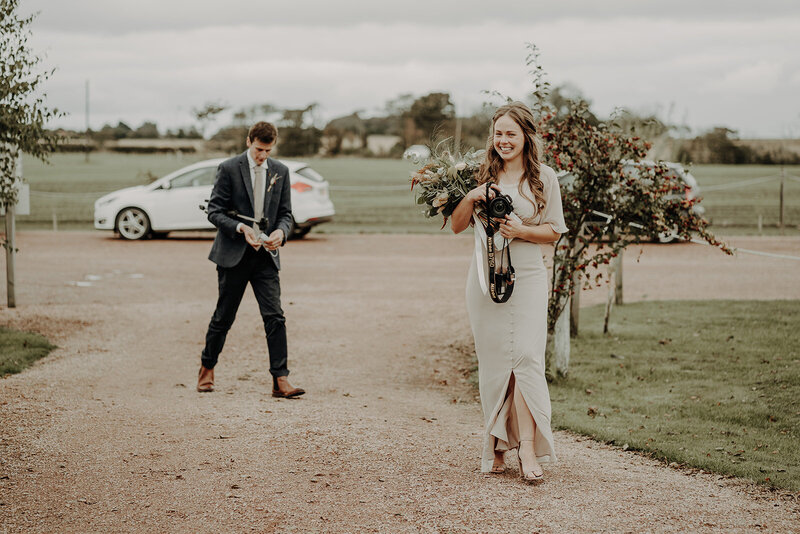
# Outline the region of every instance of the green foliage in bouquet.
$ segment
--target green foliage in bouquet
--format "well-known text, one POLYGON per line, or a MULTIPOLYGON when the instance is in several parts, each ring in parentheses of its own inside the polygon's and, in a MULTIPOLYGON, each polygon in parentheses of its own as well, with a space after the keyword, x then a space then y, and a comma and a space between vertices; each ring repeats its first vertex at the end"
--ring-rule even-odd
POLYGON ((485 150, 476 151, 471 149, 462 154, 447 147, 447 140, 441 142, 432 150, 432 154, 428 162, 411 176, 411 188, 415 191, 417 204, 424 206, 423 213, 428 217, 443 216, 443 229, 449 219, 456 207, 469 191, 477 186, 477 172, 484 158, 485 150))

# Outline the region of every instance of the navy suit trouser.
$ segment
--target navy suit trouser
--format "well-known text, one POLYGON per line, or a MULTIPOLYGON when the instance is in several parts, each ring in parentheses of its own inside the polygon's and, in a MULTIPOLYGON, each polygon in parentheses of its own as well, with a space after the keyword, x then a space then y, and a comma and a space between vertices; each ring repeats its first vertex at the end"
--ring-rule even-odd
POLYGON ((236 266, 229 268, 217 267, 218 275, 219 295, 216 307, 208 328, 205 347, 201 357, 201 364, 208 369, 213 369, 223 348, 227 334, 232 325, 248 283, 252 286, 260 311, 264 325, 270 362, 270 372, 274 378, 289 375, 287 364, 287 340, 284 315, 280 303, 280 287, 279 272, 266 250, 262 248, 257 251, 248 246, 243 258, 236 266))

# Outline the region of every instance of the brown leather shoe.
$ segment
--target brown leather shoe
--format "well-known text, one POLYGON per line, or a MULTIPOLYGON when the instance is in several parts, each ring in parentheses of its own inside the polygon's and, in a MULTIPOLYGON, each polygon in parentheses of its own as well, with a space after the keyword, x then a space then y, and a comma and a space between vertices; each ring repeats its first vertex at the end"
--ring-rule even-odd
POLYGON ((272 394, 273 397, 282 398, 290 398, 299 396, 305 394, 305 389, 292 387, 285 375, 281 377, 276 377, 272 394))
POLYGON ((208 369, 201 365, 198 378, 197 391, 200 392, 214 392, 214 369, 208 369))

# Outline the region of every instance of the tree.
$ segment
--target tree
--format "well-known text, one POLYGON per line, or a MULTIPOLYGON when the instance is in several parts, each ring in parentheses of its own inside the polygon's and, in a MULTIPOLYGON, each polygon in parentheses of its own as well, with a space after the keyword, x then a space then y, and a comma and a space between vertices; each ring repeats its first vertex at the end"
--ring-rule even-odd
POLYGON ((227 109, 227 105, 217 102, 208 102, 199 108, 193 108, 192 113, 200 124, 200 130, 204 138, 205 136, 207 127, 214 119, 217 115, 227 109))
MULTIPOLYGON (((552 333, 571 296, 583 286, 602 283, 602 272, 587 277, 587 270, 607 264, 630 244, 674 232, 687 239, 696 234, 706 242, 731 254, 730 249, 708 231, 708 222, 691 209, 699 199, 686 199, 685 186, 665 165, 639 165, 637 175, 625 171, 626 162, 641 162, 651 145, 632 131, 624 131, 613 121, 594 124, 586 99, 566 101, 560 113, 548 103, 549 85, 544 80, 544 73, 538 62, 538 51, 534 45, 529 45, 528 65, 532 68, 536 89, 534 110, 538 115, 545 162, 556 170, 569 173, 561 188, 565 219, 569 230, 556 241, 548 311, 548 331, 552 333)), ((556 374, 567 375, 568 360, 557 367, 556 374)), ((548 370, 552 377, 551 364, 548 360, 548 370)))
POLYGON ((546 99, 547 103, 555 113, 555 119, 563 118, 569 114, 571 106, 575 103, 581 103, 585 104, 586 111, 586 119, 588 123, 594 126, 598 125, 600 121, 591 110, 591 101, 583 95, 582 91, 576 86, 570 83, 566 83, 556 87, 549 92, 546 99))
POLYGON ((333 119, 326 125, 323 131, 323 135, 327 138, 326 149, 328 154, 335 155, 340 153, 344 139, 347 135, 358 137, 361 141, 362 146, 366 146, 366 141, 367 129, 364 120, 359 116, 359 112, 355 112, 349 115, 333 119))
POLYGON ((136 138, 153 139, 161 137, 157 126, 154 122, 147 121, 141 124, 132 134, 132 137, 136 138))
POLYGON ((40 59, 27 44, 30 33, 29 26, 35 16, 20 17, 17 13, 19 0, 0 0, 0 205, 7 207, 16 205, 18 192, 15 182, 16 161, 19 150, 47 162, 48 155, 53 152, 60 137, 56 132, 45 130, 45 124, 52 119, 61 116, 60 112, 45 105, 45 94, 41 92, 42 85, 55 70, 38 71, 40 59))
POLYGON ((481 149, 486 148, 490 130, 489 126, 495 111, 493 106, 485 102, 479 109, 475 111, 469 116, 462 118, 461 133, 461 145, 468 148, 481 149))
POLYGON ((442 127, 455 117, 455 109, 448 93, 431 93, 416 99, 409 109, 406 115, 412 121, 416 130, 413 134, 412 142, 424 142, 428 141, 434 137, 437 129, 442 127))
POLYGON ((257 121, 268 120, 275 121, 278 116, 282 113, 281 109, 269 103, 266 103, 249 106, 251 107, 241 108, 233 113, 233 126, 242 126, 248 128, 257 121))
POLYGON ((297 156, 315 154, 319 151, 321 145, 322 131, 314 126, 314 114, 317 104, 313 103, 304 108, 292 109, 284 109, 281 119, 277 123, 279 131, 279 146, 278 150, 281 155, 292 157, 297 156))
POLYGON ((246 148, 246 140, 249 129, 247 126, 235 125, 222 128, 211 137, 209 144, 210 149, 231 153, 243 152, 246 148))
POLYGON ((95 134, 95 138, 101 141, 116 140, 128 138, 134 136, 134 130, 124 122, 118 121, 117 126, 112 126, 109 124, 104 124, 102 128, 95 134))

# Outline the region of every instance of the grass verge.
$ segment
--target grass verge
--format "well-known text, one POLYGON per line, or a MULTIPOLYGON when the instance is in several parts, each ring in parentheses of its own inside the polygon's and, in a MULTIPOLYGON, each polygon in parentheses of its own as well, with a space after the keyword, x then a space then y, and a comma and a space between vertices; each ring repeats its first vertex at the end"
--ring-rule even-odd
POLYGON ((573 341, 569 378, 558 380, 550 386, 554 426, 628 448, 647 452, 656 458, 719 473, 750 479, 775 487, 800 492, 800 301, 678 301, 630 304, 614 309, 609 335, 602 335, 603 306, 581 310, 581 336, 573 341))
POLYGON ((36 361, 48 355, 55 348, 45 337, 35 333, 17 331, 0 326, 0 376, 18 373, 29 367, 36 361))

